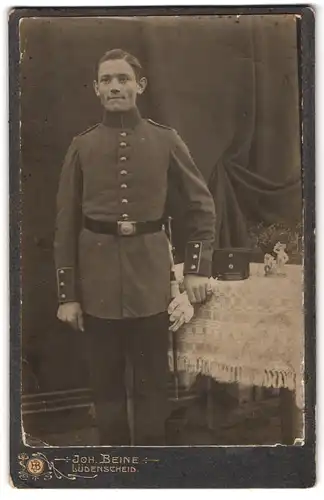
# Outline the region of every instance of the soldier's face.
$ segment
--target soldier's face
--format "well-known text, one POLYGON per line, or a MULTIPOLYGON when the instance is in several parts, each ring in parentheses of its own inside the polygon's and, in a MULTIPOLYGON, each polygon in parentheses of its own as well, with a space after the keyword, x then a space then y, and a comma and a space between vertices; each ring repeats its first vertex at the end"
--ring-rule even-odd
POLYGON ((141 94, 144 92, 146 85, 146 79, 144 78, 137 80, 133 69, 126 60, 120 60, 108 60, 100 64, 98 71, 98 81, 94 81, 94 88, 96 93, 105 109, 112 112, 117 111, 126 111, 136 106, 137 95, 141 94))

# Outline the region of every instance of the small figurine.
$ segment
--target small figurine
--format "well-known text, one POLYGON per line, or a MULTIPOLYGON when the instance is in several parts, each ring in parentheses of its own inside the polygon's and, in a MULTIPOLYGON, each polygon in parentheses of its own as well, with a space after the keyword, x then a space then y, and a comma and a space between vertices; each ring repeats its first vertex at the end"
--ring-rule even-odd
POLYGON ((276 262, 274 258, 271 254, 267 253, 264 256, 264 271, 266 276, 273 274, 276 272, 276 262))
POLYGON ((289 261, 289 257, 285 251, 286 247, 286 244, 279 242, 278 241, 274 247, 273 251, 276 255, 276 261, 277 273, 283 275, 285 275, 284 268, 285 264, 289 261))

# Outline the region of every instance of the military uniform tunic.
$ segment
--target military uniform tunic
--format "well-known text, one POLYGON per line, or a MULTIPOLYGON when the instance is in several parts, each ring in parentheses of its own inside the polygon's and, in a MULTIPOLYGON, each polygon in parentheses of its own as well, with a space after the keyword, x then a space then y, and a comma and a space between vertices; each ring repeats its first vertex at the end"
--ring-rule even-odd
POLYGON ((83 216, 100 221, 152 221, 160 219, 166 214, 166 202, 170 183, 177 183, 183 196, 189 238, 186 247, 184 272, 210 276, 215 226, 215 213, 213 199, 185 144, 174 130, 142 118, 136 108, 130 112, 116 113, 106 113, 102 122, 74 138, 66 155, 61 174, 57 199, 57 217, 54 247, 59 303, 78 301, 87 314, 100 318, 115 319, 151 316, 166 310, 170 300, 170 256, 168 239, 164 231, 139 235, 125 236, 95 233, 84 227, 83 216))

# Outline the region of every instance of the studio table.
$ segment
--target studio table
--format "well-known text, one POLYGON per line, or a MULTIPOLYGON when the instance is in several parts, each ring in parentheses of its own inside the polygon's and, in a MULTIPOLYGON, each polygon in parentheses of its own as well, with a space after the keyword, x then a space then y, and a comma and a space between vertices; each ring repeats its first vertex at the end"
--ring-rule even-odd
MULTIPOLYGON (((169 357, 171 369, 177 372, 186 372, 192 374, 191 381, 197 374, 202 374, 224 383, 237 383, 246 385, 280 389, 282 404, 282 425, 287 428, 289 434, 293 434, 294 430, 289 428, 294 406, 302 411, 304 398, 303 387, 304 348, 303 285, 302 265, 285 265, 285 275, 275 275, 265 276, 262 264, 251 263, 250 268, 250 278, 240 281, 217 281, 214 293, 205 304, 196 306, 194 316, 190 322, 182 327, 174 334, 175 348, 170 348, 169 357), (288 397, 290 404, 284 404, 288 397)), ((181 276, 182 266, 178 266, 177 275, 181 276)), ((294 436, 285 439, 293 440, 294 436)))

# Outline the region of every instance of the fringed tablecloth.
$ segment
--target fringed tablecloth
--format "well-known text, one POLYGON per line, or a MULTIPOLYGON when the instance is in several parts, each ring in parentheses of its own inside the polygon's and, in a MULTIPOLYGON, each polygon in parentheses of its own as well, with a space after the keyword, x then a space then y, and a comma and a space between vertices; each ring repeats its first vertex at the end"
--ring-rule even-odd
MULTIPOLYGON (((304 336, 302 266, 286 265, 286 276, 273 275, 265 277, 262 264, 250 264, 251 276, 248 280, 231 282, 217 281, 216 291, 206 304, 196 307, 194 318, 177 332, 177 369, 196 374, 200 373, 212 377, 221 382, 242 384, 276 388, 287 388, 296 392, 296 403, 299 408, 303 407, 304 401, 303 380, 304 336)), ((174 367, 173 354, 170 350, 170 368, 174 367)))

